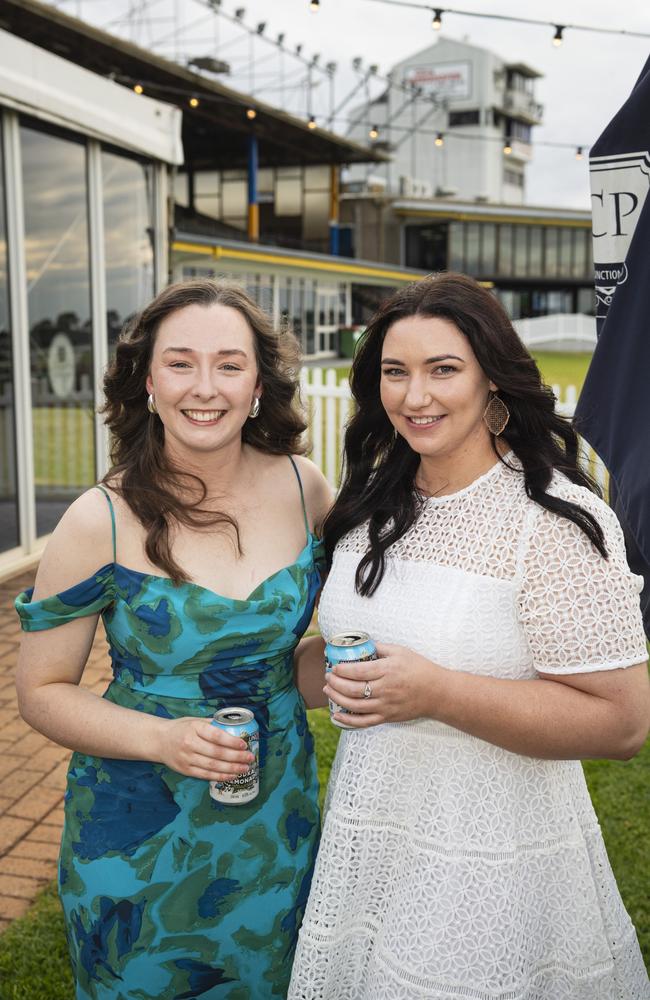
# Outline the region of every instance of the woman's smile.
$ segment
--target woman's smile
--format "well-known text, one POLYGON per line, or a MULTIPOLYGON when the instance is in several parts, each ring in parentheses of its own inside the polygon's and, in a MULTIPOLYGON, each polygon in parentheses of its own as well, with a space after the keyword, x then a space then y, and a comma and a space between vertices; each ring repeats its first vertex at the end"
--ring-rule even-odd
POLYGON ((203 425, 217 423, 227 411, 223 410, 184 409, 180 411, 190 422, 203 425))

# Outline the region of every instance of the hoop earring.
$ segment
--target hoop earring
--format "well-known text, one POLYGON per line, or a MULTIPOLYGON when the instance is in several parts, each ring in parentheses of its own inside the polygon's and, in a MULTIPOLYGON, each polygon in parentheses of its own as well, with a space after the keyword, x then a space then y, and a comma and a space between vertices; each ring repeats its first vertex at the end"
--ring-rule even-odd
POLYGON ((249 418, 254 419, 258 417, 260 410, 260 401, 259 397, 255 396, 252 403, 248 414, 249 418))
POLYGON ((153 393, 150 393, 147 400, 147 407, 148 411, 152 414, 156 414, 157 410, 153 393))
POLYGON ((504 401, 494 392, 490 398, 487 404, 483 415, 483 419, 488 429, 495 437, 501 435, 508 423, 510 418, 510 413, 504 401))

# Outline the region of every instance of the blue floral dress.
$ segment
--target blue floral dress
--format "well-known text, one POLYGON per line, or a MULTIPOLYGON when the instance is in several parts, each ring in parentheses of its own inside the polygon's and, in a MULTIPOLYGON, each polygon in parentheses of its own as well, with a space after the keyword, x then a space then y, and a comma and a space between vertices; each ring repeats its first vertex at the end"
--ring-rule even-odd
POLYGON ((176 586, 170 579, 127 568, 116 562, 113 506, 113 560, 88 579, 55 596, 32 603, 30 590, 15 600, 24 631, 54 628, 80 616, 101 613, 110 645, 113 679, 103 697, 124 707, 170 719, 183 716, 210 717, 217 708, 242 704, 253 711, 260 728, 260 795, 249 804, 223 805, 210 798, 208 781, 186 777, 157 763, 99 758, 74 752, 69 767, 59 880, 78 1000, 265 1000, 286 995, 295 944, 310 885, 319 831, 319 817, 315 760, 303 702, 293 683, 293 650, 310 621, 322 571, 322 546, 307 529, 307 543, 295 562, 268 577, 244 600, 229 599, 191 582, 176 586))

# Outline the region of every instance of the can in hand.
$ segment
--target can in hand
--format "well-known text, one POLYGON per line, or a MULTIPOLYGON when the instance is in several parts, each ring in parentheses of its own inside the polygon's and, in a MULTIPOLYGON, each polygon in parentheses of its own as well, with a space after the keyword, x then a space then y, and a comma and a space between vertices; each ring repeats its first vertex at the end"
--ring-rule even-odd
MULTIPOLYGON (((330 672, 333 666, 339 663, 354 661, 370 661, 378 659, 376 648, 374 643, 370 638, 367 633, 359 631, 350 631, 335 636, 327 642, 325 648, 326 674, 330 672)), ((334 713, 351 714, 348 710, 338 705, 329 698, 330 715, 332 723, 340 728, 348 729, 353 728, 332 718, 334 713)))
POLYGON ((233 736, 243 739, 247 744, 247 749, 255 756, 248 772, 235 775, 227 781, 210 781, 210 795, 217 802, 230 805, 245 804, 255 799, 259 792, 259 727, 252 712, 246 708, 228 707, 219 710, 214 714, 212 725, 216 726, 233 736))

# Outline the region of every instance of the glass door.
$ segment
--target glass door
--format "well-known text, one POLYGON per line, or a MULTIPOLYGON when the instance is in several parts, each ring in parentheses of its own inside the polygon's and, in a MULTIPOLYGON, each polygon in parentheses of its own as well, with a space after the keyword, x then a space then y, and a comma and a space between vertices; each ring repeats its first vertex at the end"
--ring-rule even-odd
POLYGON ((93 363, 85 144, 39 128, 24 125, 20 126, 23 175, 25 232, 25 252, 32 391, 32 413, 37 537, 49 533, 72 500, 95 482, 93 363))
POLYGON ((10 325, 5 198, 2 146, 2 137, 0 134, 0 552, 15 548, 19 543, 19 530, 17 496, 16 444, 15 434, 15 391, 13 377, 14 368, 10 325))

